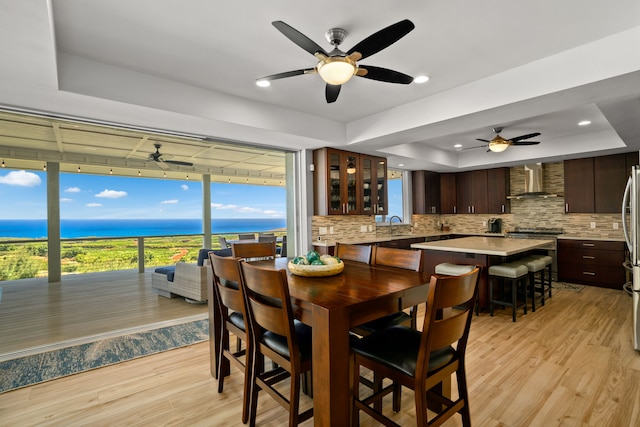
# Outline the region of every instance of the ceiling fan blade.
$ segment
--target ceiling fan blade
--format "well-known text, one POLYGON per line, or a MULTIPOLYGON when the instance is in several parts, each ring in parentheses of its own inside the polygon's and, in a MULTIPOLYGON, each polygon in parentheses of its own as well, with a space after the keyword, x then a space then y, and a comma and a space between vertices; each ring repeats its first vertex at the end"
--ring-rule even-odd
POLYGON ((527 139, 541 135, 539 132, 536 132, 534 133, 523 135, 509 139, 512 142, 517 142, 522 140, 527 139))
POLYGON ((160 160, 156 160, 154 161, 161 169, 166 170, 170 169, 169 165, 167 164, 165 164, 165 162, 160 160))
POLYGON ((175 165, 189 166, 193 166, 193 163, 181 161, 167 160, 163 160, 162 162, 175 165))
POLYGON ((374 80, 392 83, 405 84, 409 84, 413 81, 413 77, 407 75, 400 72, 384 68, 372 66, 362 65, 358 68, 367 70, 366 74, 361 75, 360 73, 357 74, 358 76, 374 80))
POLYGON ((335 85, 327 84, 326 87, 325 91, 326 99, 327 103, 332 103, 336 101, 337 99, 341 89, 341 85, 335 85))
POLYGON ((489 146, 486 144, 483 145, 476 146, 470 147, 466 147, 459 150, 457 151, 462 151, 474 149, 481 148, 485 148, 489 146))
POLYGON ((258 81, 264 80, 269 81, 274 80, 291 77, 304 74, 313 74, 317 73, 316 68, 306 68, 308 69, 303 69, 285 72, 275 74, 256 79, 258 81))
POLYGON ((483 142, 489 143, 491 141, 484 139, 476 138, 476 140, 483 142))
POLYGON ((277 29, 284 35, 297 45, 313 55, 318 52, 320 52, 327 56, 329 55, 324 49, 312 40, 297 30, 282 21, 273 21, 272 25, 277 29))
POLYGON ((512 143, 511 145, 518 145, 522 146, 527 145, 536 145, 540 143, 539 141, 517 141, 512 143))
POLYGON ((358 43, 347 52, 348 55, 354 52, 358 52, 365 58, 374 54, 384 49, 399 40, 415 28, 415 26, 410 20, 406 19, 389 26, 371 35, 358 43))

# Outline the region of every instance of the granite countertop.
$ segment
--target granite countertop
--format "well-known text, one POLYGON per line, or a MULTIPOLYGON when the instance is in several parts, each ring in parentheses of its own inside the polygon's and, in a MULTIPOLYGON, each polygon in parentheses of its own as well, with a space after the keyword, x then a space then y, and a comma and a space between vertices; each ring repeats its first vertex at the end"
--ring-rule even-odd
POLYGON ((337 242, 348 244, 373 244, 382 242, 386 242, 394 240, 399 240, 417 238, 423 238, 444 237, 454 235, 476 236, 497 237, 505 237, 505 233, 484 233, 462 232, 455 232, 451 231, 445 232, 436 231, 436 232, 413 234, 408 234, 389 236, 374 236, 359 238, 344 239, 340 238, 336 239, 324 239, 314 241, 312 245, 320 247, 330 247, 335 246, 337 242))
POLYGON ((524 252, 554 243, 554 240, 536 239, 513 239, 497 237, 473 236, 469 237, 412 244, 412 248, 444 251, 451 252, 470 253, 487 255, 508 256, 524 252))
POLYGON ((602 236, 585 233, 568 233, 562 234, 557 236, 558 239, 571 240, 586 240, 603 241, 607 241, 624 242, 625 240, 624 236, 602 236))

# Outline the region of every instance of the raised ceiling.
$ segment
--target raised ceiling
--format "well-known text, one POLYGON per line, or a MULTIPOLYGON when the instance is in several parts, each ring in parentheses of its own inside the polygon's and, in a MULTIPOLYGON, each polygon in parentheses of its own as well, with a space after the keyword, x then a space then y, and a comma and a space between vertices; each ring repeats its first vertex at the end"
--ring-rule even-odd
MULTIPOLYGON (((203 136, 211 139, 293 150, 330 146, 389 157, 390 166, 441 171, 470 169, 638 150, 640 143, 640 4, 637 0, 593 1, 576 0, 556 1, 512 0, 431 2, 416 0, 380 3, 330 0, 314 3, 279 0, 250 4, 243 2, 120 0, 90 2, 79 0, 36 0, 28 2, 0 2, 0 51, 4 60, 0 72, 0 105, 67 116, 203 136), (416 30, 364 62, 414 75, 427 74, 431 80, 426 84, 394 85, 356 77, 343 86, 338 102, 327 104, 324 99, 324 85, 317 75, 305 75, 275 81, 268 89, 257 88, 256 77, 315 66, 316 60, 277 31, 270 22, 281 19, 329 50, 323 34, 331 27, 342 27, 349 33, 341 47, 346 50, 377 30, 405 18, 413 20, 416 30), (488 153, 483 148, 456 150, 455 143, 467 148, 480 145, 475 138, 490 139, 493 127, 503 127, 504 138, 540 131, 539 146, 511 147, 502 154, 488 153), (591 126, 577 126, 578 120, 591 120, 591 126)), ((178 141, 193 160, 207 154, 190 150, 188 141, 178 141)), ((162 150, 177 156, 183 153, 166 144, 162 150)), ((138 140, 131 140, 126 151, 132 156, 138 140)))

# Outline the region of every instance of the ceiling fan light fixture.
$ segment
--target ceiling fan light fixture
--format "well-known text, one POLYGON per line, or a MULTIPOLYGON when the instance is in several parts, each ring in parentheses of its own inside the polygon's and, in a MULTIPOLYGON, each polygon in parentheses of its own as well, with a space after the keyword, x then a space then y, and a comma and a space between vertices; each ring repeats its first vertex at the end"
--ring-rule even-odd
POLYGON ((488 147, 490 151, 495 152, 502 152, 506 150, 511 144, 511 142, 507 140, 506 140, 499 135, 497 135, 494 139, 490 141, 488 147))
POLYGON ((323 80, 327 83, 333 85, 342 85, 351 79, 357 70, 355 62, 346 56, 333 56, 319 62, 317 66, 317 70, 323 80))
POLYGON ((270 81, 266 80, 257 80, 256 83, 257 86, 263 88, 269 87, 271 85, 270 81))

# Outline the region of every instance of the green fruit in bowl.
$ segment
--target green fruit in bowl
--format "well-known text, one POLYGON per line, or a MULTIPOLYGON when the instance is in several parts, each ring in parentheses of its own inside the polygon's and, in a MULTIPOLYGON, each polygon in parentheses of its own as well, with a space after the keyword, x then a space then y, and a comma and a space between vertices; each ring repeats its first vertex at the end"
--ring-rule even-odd
POLYGON ((292 261, 293 264, 308 265, 309 263, 308 259, 306 257, 302 256, 296 256, 292 261))
POLYGON ((316 259, 311 262, 311 265, 325 265, 325 263, 320 259, 316 259))
POLYGON ((309 262, 310 263, 317 259, 320 259, 320 255, 317 251, 313 250, 312 250, 307 253, 306 258, 309 262))

